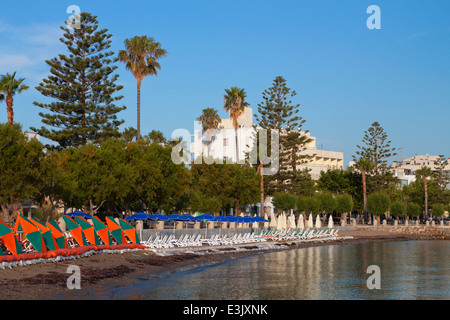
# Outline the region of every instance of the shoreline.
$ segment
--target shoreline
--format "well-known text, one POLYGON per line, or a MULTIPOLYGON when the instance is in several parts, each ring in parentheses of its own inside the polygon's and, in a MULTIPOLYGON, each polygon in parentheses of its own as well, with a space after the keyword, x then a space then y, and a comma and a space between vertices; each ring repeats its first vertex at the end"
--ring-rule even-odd
POLYGON ((155 276, 162 273, 190 266, 220 263, 224 261, 269 252, 320 246, 357 244, 386 241, 433 240, 449 239, 447 235, 431 229, 435 233, 415 233, 395 232, 364 227, 353 230, 338 231, 341 239, 329 240, 318 239, 310 242, 302 242, 291 240, 261 242, 265 244, 270 243, 270 247, 264 246, 258 248, 259 243, 251 243, 232 246, 208 246, 192 248, 184 248, 136 250, 120 254, 102 253, 74 260, 67 260, 55 263, 46 263, 0 270, 1 300, 54 300, 63 297, 69 298, 79 290, 71 290, 67 288, 67 279, 72 275, 67 272, 67 268, 71 265, 79 266, 81 273, 81 290, 105 290, 114 284, 135 282, 139 276, 155 276))

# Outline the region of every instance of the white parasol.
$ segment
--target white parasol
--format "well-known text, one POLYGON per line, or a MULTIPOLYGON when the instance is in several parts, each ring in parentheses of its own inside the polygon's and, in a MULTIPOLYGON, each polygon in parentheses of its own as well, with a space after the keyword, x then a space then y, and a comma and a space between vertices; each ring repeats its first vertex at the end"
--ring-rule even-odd
POLYGON ((328 222, 328 228, 331 229, 332 229, 334 225, 332 216, 330 214, 328 222))

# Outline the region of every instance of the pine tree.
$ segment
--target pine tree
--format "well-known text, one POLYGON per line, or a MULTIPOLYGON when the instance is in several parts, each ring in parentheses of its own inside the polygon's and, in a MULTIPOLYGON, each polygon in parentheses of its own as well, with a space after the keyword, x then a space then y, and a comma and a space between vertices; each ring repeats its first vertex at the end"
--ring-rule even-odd
MULTIPOLYGON (((259 116, 255 115, 259 127, 269 130, 272 129, 278 130, 280 134, 279 147, 279 169, 278 173, 272 176, 267 176, 263 179, 267 182, 266 190, 269 195, 275 192, 291 192, 297 194, 296 190, 300 187, 301 183, 304 179, 304 170, 297 170, 297 165, 305 163, 307 156, 299 154, 305 149, 305 145, 311 141, 306 134, 309 131, 301 132, 302 125, 306 122, 298 115, 300 104, 293 105, 291 99, 296 96, 296 92, 286 86, 286 81, 283 77, 279 76, 273 80, 273 86, 263 92, 263 101, 258 106, 258 110, 259 116)), ((266 147, 270 150, 270 146, 266 147)))
POLYGON ((36 88, 42 95, 57 100, 50 103, 33 102, 37 106, 51 113, 39 113, 43 123, 51 128, 44 127, 31 129, 46 138, 59 144, 53 148, 64 149, 73 146, 85 145, 90 142, 97 143, 111 137, 120 137, 119 126, 125 121, 117 119, 116 114, 126 107, 117 107, 114 103, 124 97, 114 95, 123 88, 115 83, 119 76, 114 73, 118 59, 114 57, 114 52, 109 51, 112 36, 107 29, 99 29, 97 17, 87 13, 81 13, 80 27, 74 29, 64 26, 60 28, 65 32, 60 41, 66 45, 68 52, 45 62, 50 66, 50 75, 39 84, 36 88))
POLYGON ((362 141, 365 145, 361 146, 357 145, 358 151, 355 152, 358 157, 353 156, 354 161, 364 158, 373 164, 373 166, 371 170, 367 172, 370 177, 371 186, 370 184, 369 186, 372 192, 377 191, 381 191, 387 187, 392 178, 389 174, 389 167, 387 161, 390 157, 397 155, 396 148, 391 147, 391 142, 388 138, 387 134, 378 122, 374 122, 368 130, 364 132, 364 136, 362 141))

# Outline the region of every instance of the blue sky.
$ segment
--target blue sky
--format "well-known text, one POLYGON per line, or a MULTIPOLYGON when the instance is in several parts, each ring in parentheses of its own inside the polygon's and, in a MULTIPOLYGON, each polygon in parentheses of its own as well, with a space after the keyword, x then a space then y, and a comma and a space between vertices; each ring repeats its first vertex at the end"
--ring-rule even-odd
MULTIPOLYGON (((66 11, 69 5, 78 5, 81 10, 97 15, 101 28, 107 28, 113 35, 112 51, 122 50, 124 39, 137 35, 150 35, 170 53, 160 61, 162 69, 157 77, 145 78, 142 89, 141 132, 146 134, 155 128, 169 137, 174 129, 183 128, 193 131, 194 121, 207 106, 217 109, 222 117, 228 116, 222 110, 224 89, 233 86, 245 88, 254 113, 262 99, 262 92, 269 87, 276 76, 281 75, 298 94, 293 102, 301 104, 300 114, 306 121, 304 128, 317 138, 317 146, 327 150, 344 152, 344 163, 350 161, 370 124, 377 120, 388 133, 394 147, 403 148, 395 160, 419 154, 443 154, 450 158, 450 1, 380 1, 348 0, 344 1, 264 0, 218 1, 214 0, 116 1, 47 0, 43 1, 4 1, 0 2, 0 74, 16 71, 32 89, 15 98, 15 121, 21 123, 26 131, 30 126, 41 127, 39 109, 32 102, 46 100, 34 88, 50 71, 44 61, 66 51, 58 40, 61 34, 59 28, 70 15, 66 11), (371 4, 381 8, 381 30, 369 30, 365 24, 370 15, 366 11, 371 4)), ((128 107, 118 116, 126 122, 123 127, 136 126, 136 83, 131 74, 119 63, 119 81, 124 87, 120 104, 128 107)), ((6 104, 0 104, 0 121, 6 122, 6 104)))

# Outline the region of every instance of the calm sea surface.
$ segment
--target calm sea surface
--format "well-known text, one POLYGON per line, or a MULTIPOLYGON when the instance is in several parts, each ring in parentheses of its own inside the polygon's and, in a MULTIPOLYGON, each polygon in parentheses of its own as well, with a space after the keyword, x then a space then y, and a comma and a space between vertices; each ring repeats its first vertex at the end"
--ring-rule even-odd
POLYGON ((293 300, 308 299, 312 300, 343 299, 450 299, 450 241, 408 241, 406 242, 385 242, 339 246, 312 247, 260 254, 212 265, 193 266, 162 274, 157 277, 143 277, 130 284, 119 284, 106 290, 75 291, 71 297, 90 299, 140 299, 233 300, 293 300), (367 268, 372 265, 380 267, 380 279, 381 289, 367 289, 367 279, 372 276, 372 272, 367 273, 367 268))

